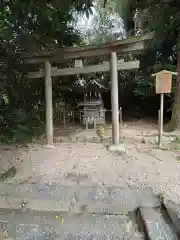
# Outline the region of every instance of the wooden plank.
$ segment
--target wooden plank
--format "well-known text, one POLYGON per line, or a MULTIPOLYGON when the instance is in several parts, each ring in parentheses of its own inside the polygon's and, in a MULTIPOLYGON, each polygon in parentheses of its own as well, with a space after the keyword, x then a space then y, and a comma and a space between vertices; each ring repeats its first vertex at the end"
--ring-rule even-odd
POLYGON ((159 123, 158 124, 159 128, 158 137, 158 147, 160 148, 162 146, 163 130, 163 122, 164 106, 164 94, 162 93, 160 97, 160 107, 158 119, 159 123))
POLYGON ((156 77, 155 76, 163 74, 163 73, 168 74, 176 75, 177 77, 178 73, 176 72, 169 71, 165 70, 162 70, 162 71, 152 74, 152 77, 156 77))
POLYGON ((153 33, 149 33, 149 34, 138 36, 133 37, 121 40, 114 41, 99 45, 92 45, 81 47, 73 48, 75 47, 69 47, 52 50, 42 51, 43 52, 27 53, 19 53, 20 57, 24 59, 26 63, 40 63, 46 61, 44 60, 56 61, 54 62, 70 59, 74 59, 91 57, 98 56, 107 55, 114 51, 118 53, 119 52, 123 53, 132 52, 136 51, 143 50, 145 46, 145 41, 147 41, 153 38, 153 33))
MULTIPOLYGON (((70 75, 83 74, 87 74, 95 72, 105 72, 110 71, 110 67, 109 63, 102 63, 104 64, 87 66, 79 68, 72 68, 56 69, 52 69, 51 74, 51 76, 63 76, 70 75)), ((122 70, 137 69, 139 68, 139 61, 134 61, 122 62, 122 60, 121 59, 119 63, 119 60, 117 66, 118 70, 122 70)), ((32 72, 28 74, 28 78, 43 78, 45 75, 43 70, 42 69, 38 72, 32 72)))

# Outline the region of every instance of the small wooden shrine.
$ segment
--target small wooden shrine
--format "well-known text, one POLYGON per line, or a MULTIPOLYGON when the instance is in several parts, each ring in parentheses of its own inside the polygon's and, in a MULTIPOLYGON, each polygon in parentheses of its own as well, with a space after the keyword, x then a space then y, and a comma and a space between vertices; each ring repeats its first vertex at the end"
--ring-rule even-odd
POLYGON ((79 107, 83 107, 83 111, 82 122, 84 124, 104 124, 105 122, 105 111, 104 104, 102 98, 102 92, 106 91, 108 89, 102 85, 97 81, 94 79, 93 79, 83 88, 84 96, 84 101, 79 103, 78 105, 79 107))

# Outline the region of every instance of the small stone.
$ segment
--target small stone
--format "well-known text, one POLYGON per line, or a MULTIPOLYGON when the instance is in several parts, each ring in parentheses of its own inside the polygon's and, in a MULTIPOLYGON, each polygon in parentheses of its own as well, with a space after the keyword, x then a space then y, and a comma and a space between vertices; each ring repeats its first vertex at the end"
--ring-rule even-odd
POLYGON ((44 148, 49 149, 54 149, 56 147, 53 145, 45 145, 44 148))
POLYGON ((146 142, 146 140, 144 139, 140 142, 145 144, 146 142))
POLYGON ((116 153, 121 154, 126 152, 126 150, 124 144, 121 144, 117 145, 110 145, 108 148, 109 151, 113 153, 116 153))
POLYGON ((168 147, 163 146, 162 145, 161 150, 166 151, 170 150, 168 148, 168 147))
POLYGON ((75 164, 72 169, 76 169, 77 168, 77 164, 75 164))
POLYGON ((23 200, 23 204, 27 204, 28 203, 28 199, 26 198, 24 199, 23 200))

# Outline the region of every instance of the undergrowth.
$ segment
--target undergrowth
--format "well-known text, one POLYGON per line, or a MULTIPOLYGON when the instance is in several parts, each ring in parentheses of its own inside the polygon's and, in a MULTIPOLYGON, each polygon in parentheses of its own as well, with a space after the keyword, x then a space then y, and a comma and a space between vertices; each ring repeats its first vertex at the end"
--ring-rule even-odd
POLYGON ((179 161, 180 161, 180 137, 178 136, 177 136, 174 142, 174 144, 172 148, 172 149, 176 154, 176 160, 179 161))
POLYGON ((15 125, 7 128, 2 131, 1 130, 0 141, 1 143, 12 144, 16 143, 19 144, 25 144, 31 142, 33 138, 41 136, 44 132, 45 127, 45 123, 43 122, 39 122, 35 124, 33 124, 30 122, 31 123, 21 124, 15 125))

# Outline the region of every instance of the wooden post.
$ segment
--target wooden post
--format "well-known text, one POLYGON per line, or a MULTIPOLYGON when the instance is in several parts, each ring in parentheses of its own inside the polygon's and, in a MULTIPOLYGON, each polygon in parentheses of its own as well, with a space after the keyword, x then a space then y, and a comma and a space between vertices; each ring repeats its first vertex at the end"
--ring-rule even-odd
POLYGON ((85 120, 86 122, 86 130, 88 130, 88 127, 89 117, 85 120))
POLYGON ((112 52, 111 55, 110 67, 111 75, 111 96, 112 114, 112 142, 114 145, 118 145, 119 143, 119 108, 118 91, 118 79, 117 62, 117 57, 116 52, 112 52))
POLYGON ((80 120, 80 125, 81 123, 81 111, 79 111, 80 116, 79 114, 80 120))
POLYGON ((66 110, 64 108, 63 114, 63 118, 64 128, 66 127, 66 110))
POLYGON ((76 112, 72 111, 73 125, 75 123, 75 119, 74 114, 76 112))
POLYGON ((119 117, 120 127, 122 127, 122 107, 120 107, 119 112, 119 117))
POLYGON ((46 132, 47 144, 49 145, 53 145, 53 115, 52 98, 52 86, 51 69, 51 65, 49 61, 47 59, 45 62, 45 93, 46 111, 46 132))
POLYGON ((160 127, 161 123, 160 125, 161 117, 161 113, 159 108, 158 113, 158 148, 160 148, 162 140, 162 135, 161 134, 160 127))
POLYGON ((159 118, 159 132, 158 147, 160 148, 162 144, 163 129, 163 117, 164 103, 164 95, 165 94, 161 93, 160 98, 160 103, 159 118))
POLYGON ((122 139, 122 107, 120 107, 119 112, 119 116, 120 130, 120 142, 122 139))
POLYGON ((94 119, 94 130, 96 130, 96 119, 94 119))

